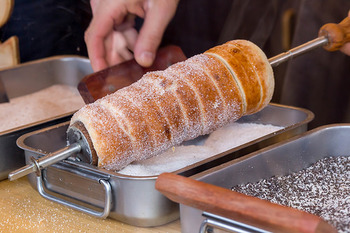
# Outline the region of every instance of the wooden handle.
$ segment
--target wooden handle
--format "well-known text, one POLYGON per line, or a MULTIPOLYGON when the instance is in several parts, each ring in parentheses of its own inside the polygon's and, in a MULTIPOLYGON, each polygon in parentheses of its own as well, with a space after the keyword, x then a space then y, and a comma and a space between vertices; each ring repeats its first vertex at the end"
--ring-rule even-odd
POLYGON ((333 227, 317 216, 295 209, 271 203, 271 202, 254 197, 252 197, 213 185, 170 173, 162 173, 157 179, 155 188, 171 200, 175 202, 189 206, 227 218, 267 230, 275 232, 337 232, 333 227))
POLYGON ((345 19, 338 24, 332 23, 326 24, 322 26, 319 32, 319 36, 323 36, 327 37, 329 42, 324 48, 329 51, 335 51, 340 49, 345 43, 350 42, 350 18, 346 17, 345 19))

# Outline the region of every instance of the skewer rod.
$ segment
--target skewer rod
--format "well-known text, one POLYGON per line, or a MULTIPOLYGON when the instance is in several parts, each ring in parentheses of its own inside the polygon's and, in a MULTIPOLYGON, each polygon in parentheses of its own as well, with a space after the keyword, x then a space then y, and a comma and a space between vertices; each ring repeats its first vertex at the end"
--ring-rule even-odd
POLYGON ((67 158, 71 155, 80 151, 81 151, 81 147, 79 143, 74 143, 48 155, 38 159, 32 159, 33 163, 27 165, 10 173, 7 178, 11 181, 15 180, 29 174, 33 172, 37 172, 37 173, 41 172, 41 170, 49 166, 67 158))
POLYGON ((319 47, 324 46, 328 44, 328 39, 324 36, 322 36, 303 44, 288 51, 275 56, 269 59, 269 63, 270 63, 272 67, 278 66, 279 64, 284 62, 294 57, 302 54, 319 47))

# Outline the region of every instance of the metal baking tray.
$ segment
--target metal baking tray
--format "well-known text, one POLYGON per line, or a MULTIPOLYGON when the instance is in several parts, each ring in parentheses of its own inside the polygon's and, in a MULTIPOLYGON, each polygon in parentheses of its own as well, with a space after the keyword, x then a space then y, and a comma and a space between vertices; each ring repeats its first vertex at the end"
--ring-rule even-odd
MULTIPOLYGON (((194 175, 190 177, 197 180, 217 186, 229 189, 237 185, 244 184, 249 182, 254 183, 262 179, 268 179, 273 176, 281 176, 296 172, 306 168, 319 160, 329 156, 345 156, 350 155, 350 124, 335 124, 322 126, 294 137, 246 155, 221 165, 200 173, 194 175)), ((180 204, 180 210, 181 228, 183 233, 199 232, 201 224, 209 221, 214 223, 214 230, 225 229, 229 229, 241 225, 233 220, 226 219, 211 213, 207 213, 192 207, 180 204), (217 220, 223 225, 219 226, 215 224, 217 220)))
MULTIPOLYGON (((55 84, 64 84, 76 87, 81 79, 85 76, 93 72, 91 67, 90 62, 87 58, 76 56, 56 56, 52 57, 21 64, 8 69, 4 69, 0 70, 0 77, 4 84, 9 99, 30 94, 55 84)), ((14 170, 25 165, 24 151, 17 147, 16 142, 18 137, 26 133, 45 127, 69 120, 73 112, 57 116, 4 131, 0 131, 0 180, 6 179, 10 171, 14 170)))
MULTIPOLYGON (((179 215, 178 204, 169 200, 154 188, 157 176, 128 176, 96 167, 82 162, 71 161, 67 159, 44 169, 40 176, 33 174, 28 175, 29 180, 33 187, 45 198, 69 206, 97 217, 109 217, 132 225, 144 227, 161 225, 177 219, 179 215)), ((270 104, 263 110, 255 114, 241 118, 239 122, 270 124, 284 127, 283 129, 222 153, 174 172, 178 174, 192 175, 201 170, 212 166, 218 162, 225 161, 266 146, 296 135, 306 131, 308 122, 312 120, 314 115, 309 110, 281 105, 270 104)), ((69 123, 67 122, 23 135, 17 141, 18 146, 24 150, 27 163, 31 162, 31 157, 37 158, 66 146, 66 131, 69 123)))

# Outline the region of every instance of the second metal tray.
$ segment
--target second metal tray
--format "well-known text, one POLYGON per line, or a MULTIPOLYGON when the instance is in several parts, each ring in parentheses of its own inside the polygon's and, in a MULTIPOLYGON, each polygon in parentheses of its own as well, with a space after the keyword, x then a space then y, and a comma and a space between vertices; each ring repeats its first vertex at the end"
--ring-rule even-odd
MULTIPOLYGON (((330 125, 322 126, 304 133, 282 142, 267 147, 203 172, 193 175, 191 178, 207 183, 228 189, 240 184, 253 183, 263 179, 268 179, 274 176, 284 176, 299 171, 308 167, 319 160, 329 156, 350 156, 350 124, 336 124, 330 125)), ((187 233, 198 232, 202 224, 209 219, 213 222, 220 221, 220 227, 216 224, 215 230, 222 228, 229 229, 235 227, 247 227, 244 224, 209 213, 207 213, 195 208, 180 204, 180 215, 182 232, 187 233)), ((263 228, 259 230, 253 232, 263 232, 263 228)), ((257 226, 248 226, 253 228, 257 226)))

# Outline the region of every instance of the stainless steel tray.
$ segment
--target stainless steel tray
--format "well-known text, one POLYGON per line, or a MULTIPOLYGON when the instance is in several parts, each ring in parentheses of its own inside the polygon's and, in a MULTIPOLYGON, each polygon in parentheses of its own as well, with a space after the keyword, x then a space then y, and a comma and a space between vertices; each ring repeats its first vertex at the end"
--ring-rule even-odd
MULTIPOLYGON (((320 159, 330 156, 345 156, 350 155, 350 124, 336 124, 334 125, 328 125, 317 128, 294 137, 246 155, 234 160, 194 175, 191 178, 221 187, 229 189, 237 185, 244 184, 249 182, 254 183, 262 179, 267 179, 273 176, 283 176, 306 168, 320 159)), ((195 208, 180 204, 180 215, 182 232, 187 233, 198 232, 203 221, 221 222, 221 229, 229 229, 241 225, 236 222, 232 225, 232 221, 210 213, 207 213, 195 208)))
MULTIPOLYGON (((44 169, 40 177, 32 174, 27 177, 34 188, 38 190, 41 195, 50 200, 64 204, 97 217, 108 217, 133 225, 145 227, 165 224, 180 217, 178 205, 163 196, 154 187, 157 176, 127 176, 103 169, 81 162, 72 161, 68 159, 44 169)), ((274 104, 270 104, 262 111, 253 115, 244 117, 238 122, 269 124, 285 127, 283 129, 222 153, 174 172, 178 174, 192 175, 199 171, 207 169, 215 165, 258 149, 296 135, 306 131, 308 122, 313 119, 313 115, 309 110, 274 104)), ((25 151, 27 163, 31 162, 31 157, 37 158, 66 146, 66 137, 65 133, 68 126, 68 122, 22 135, 17 141, 18 146, 25 151)))
MULTIPOLYGON (((55 84, 64 84, 76 87, 81 79, 85 76, 93 72, 88 59, 83 57, 75 56, 55 56, 26 63, 7 69, 0 70, 0 76, 5 86, 9 99, 29 94, 40 90, 55 84)), ((16 142, 17 138, 24 134, 38 129, 69 120, 69 119, 73 112, 66 114, 35 122, 22 126, 0 132, 0 180, 6 179, 10 171, 14 170, 25 165, 24 151, 17 147, 16 142)))

